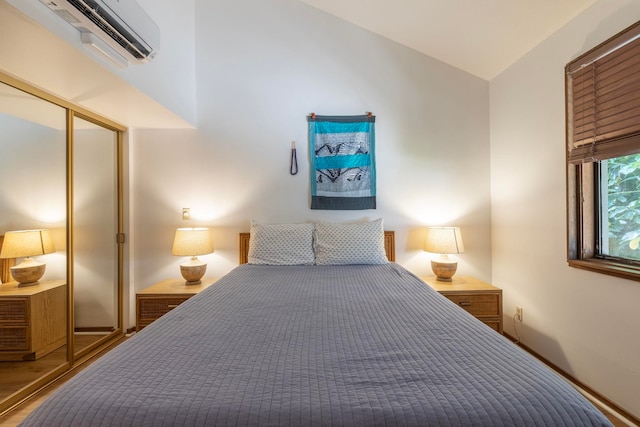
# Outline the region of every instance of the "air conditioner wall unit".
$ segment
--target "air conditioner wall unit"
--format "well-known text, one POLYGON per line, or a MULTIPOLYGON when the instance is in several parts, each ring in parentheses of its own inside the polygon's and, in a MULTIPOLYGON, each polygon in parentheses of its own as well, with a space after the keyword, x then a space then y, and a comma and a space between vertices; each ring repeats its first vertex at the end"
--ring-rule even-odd
MULTIPOLYGON (((90 32, 130 62, 139 63, 146 63, 155 56, 160 46, 160 29, 135 0, 39 0, 60 17, 80 31, 84 35, 90 32)), ((84 41, 88 37, 83 37, 84 41)))

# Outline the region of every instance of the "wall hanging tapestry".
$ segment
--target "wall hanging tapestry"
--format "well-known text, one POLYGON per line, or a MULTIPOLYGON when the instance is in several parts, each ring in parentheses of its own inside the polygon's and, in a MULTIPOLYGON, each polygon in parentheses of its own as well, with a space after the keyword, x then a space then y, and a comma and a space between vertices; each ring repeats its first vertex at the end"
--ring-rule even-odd
POLYGON ((321 116, 313 114, 307 116, 309 130, 311 185, 311 209, 338 210, 376 209, 375 137, 374 127, 375 117, 370 113, 359 116, 321 116))

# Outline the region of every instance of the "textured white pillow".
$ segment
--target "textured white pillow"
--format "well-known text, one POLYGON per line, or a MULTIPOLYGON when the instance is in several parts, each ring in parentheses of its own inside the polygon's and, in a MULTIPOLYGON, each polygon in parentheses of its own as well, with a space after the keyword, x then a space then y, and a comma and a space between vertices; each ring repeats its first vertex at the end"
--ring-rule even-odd
POLYGON ((314 239, 315 257, 316 264, 321 265, 371 264, 384 264, 388 262, 385 251, 383 220, 379 219, 370 222, 341 224, 319 223, 315 225, 314 239))
POLYGON ((314 224, 263 224, 252 221, 250 231, 250 238, 248 256, 248 263, 266 265, 314 265, 313 238, 314 224))

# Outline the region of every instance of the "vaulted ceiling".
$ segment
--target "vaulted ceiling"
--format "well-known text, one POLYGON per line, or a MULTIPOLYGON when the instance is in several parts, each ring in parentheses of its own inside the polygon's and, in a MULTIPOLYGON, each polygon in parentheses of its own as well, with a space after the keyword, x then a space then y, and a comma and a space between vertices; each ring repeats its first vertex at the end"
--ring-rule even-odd
POLYGON ((597 0, 378 0, 298 0, 423 53, 489 81, 597 0))
MULTIPOLYGON (((590 5, 597 0, 297 0, 475 75, 486 80, 490 80, 590 5)), ((193 127, 182 119, 134 88, 123 84, 115 75, 91 60, 70 45, 55 37, 22 15, 4 0, 0 1, 0 68, 85 107, 102 113, 112 119, 133 127, 193 127), (43 60, 47 61, 47 68, 41 66, 43 60), (73 78, 58 78, 72 74, 73 78)))

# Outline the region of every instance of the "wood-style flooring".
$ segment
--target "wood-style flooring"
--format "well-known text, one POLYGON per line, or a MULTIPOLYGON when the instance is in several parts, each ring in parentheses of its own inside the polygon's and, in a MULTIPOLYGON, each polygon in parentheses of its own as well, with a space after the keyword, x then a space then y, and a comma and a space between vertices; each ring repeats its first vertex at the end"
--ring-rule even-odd
MULTIPOLYGON (((31 361, 0 361, 0 400, 2 400, 24 387, 64 364, 67 359, 67 346, 65 345, 37 360, 31 361)), ((76 353, 87 347, 105 336, 98 334, 79 334, 74 337, 75 349, 76 353)))

